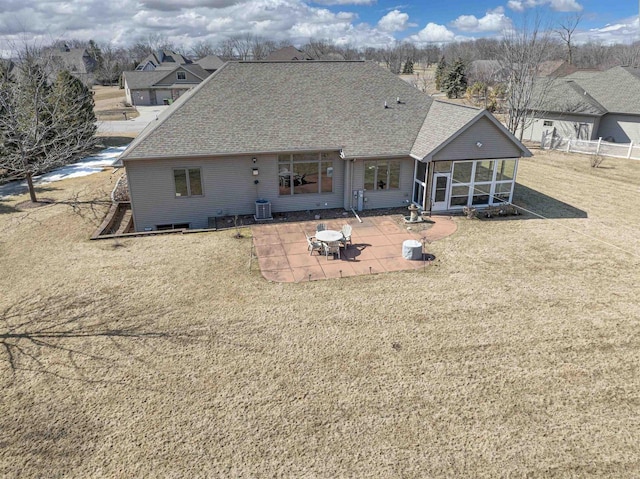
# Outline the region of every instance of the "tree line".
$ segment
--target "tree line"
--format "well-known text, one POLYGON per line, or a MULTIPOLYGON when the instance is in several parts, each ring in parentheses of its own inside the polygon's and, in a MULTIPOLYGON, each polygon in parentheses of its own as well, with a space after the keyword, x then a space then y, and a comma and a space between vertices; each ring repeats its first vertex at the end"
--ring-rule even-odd
MULTIPOLYGON (((189 47, 170 41, 163 34, 153 34, 137 41, 128 47, 116 46, 112 43, 67 39, 54 42, 52 48, 66 45, 72 48, 85 48, 96 62, 95 76, 98 83, 116 83, 123 71, 133 70, 147 56, 160 50, 169 50, 195 60, 210 55, 217 55, 223 60, 262 60, 275 50, 292 44, 287 41, 275 41, 251 34, 235 35, 216 43, 205 40, 199 41, 189 47)), ((441 44, 435 43, 424 46, 418 46, 409 42, 398 41, 385 47, 365 47, 359 48, 349 45, 338 45, 326 39, 310 39, 306 44, 296 46, 313 59, 358 60, 372 60, 384 65, 393 73, 411 73, 413 68, 406 68, 417 64, 428 66, 438 63, 443 57, 449 65, 460 59, 467 65, 476 60, 501 60, 503 39, 483 38, 474 40, 441 44)), ((558 24, 558 29, 543 32, 549 36, 543 60, 564 60, 578 68, 607 68, 619 65, 640 67, 640 42, 629 44, 606 44, 594 41, 579 44, 575 44, 575 31, 580 18, 558 24)))

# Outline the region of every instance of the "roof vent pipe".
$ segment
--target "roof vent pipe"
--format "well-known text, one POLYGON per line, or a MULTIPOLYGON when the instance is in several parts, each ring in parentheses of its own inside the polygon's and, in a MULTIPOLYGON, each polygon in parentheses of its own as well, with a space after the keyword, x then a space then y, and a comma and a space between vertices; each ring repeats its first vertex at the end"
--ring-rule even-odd
POLYGON ((384 103, 384 108, 387 109, 389 108, 386 101, 384 103))

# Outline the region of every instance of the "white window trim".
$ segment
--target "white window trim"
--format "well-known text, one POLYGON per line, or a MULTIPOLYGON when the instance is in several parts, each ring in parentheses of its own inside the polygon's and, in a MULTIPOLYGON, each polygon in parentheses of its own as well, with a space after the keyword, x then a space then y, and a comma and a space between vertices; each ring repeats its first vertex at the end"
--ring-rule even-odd
MULTIPOLYGON (((289 187, 290 193, 280 194, 280 188, 278 188, 278 196, 283 197, 287 197, 301 195, 326 195, 335 193, 335 184, 333 180, 336 166, 336 162, 339 158, 328 160, 323 160, 322 155, 333 153, 326 151, 321 151, 319 152, 309 152, 306 154, 317 154, 317 159, 315 160, 294 161, 293 159, 294 153, 288 154, 289 158, 287 162, 279 160, 279 156, 285 156, 280 154, 277 159, 277 163, 278 175, 280 175, 280 169, 281 165, 288 164, 288 172, 295 172, 295 165, 300 164, 317 164, 318 168, 318 177, 320 181, 318 183, 318 191, 311 193, 295 193, 295 185, 289 187), (322 187, 322 163, 327 163, 332 162, 331 172, 332 184, 332 191, 321 191, 322 187)), ((293 181, 289 175, 290 181, 293 181)))
MULTIPOLYGON (((452 165, 451 174, 451 179, 449 189, 449 195, 448 210, 462 210, 465 206, 484 207, 498 205, 512 201, 513 192, 515 184, 515 179, 517 176, 518 158, 497 158, 495 159, 486 159, 470 160, 454 161, 452 165), (498 171, 494 164, 491 181, 483 181, 475 182, 476 165, 483 161, 515 161, 514 165, 513 178, 509 180, 496 180, 498 171), (472 181, 464 183, 460 182, 456 183, 453 176, 455 169, 455 165, 459 163, 467 163, 472 162, 472 168, 470 177, 472 181), (451 200, 454 196, 452 194, 452 190, 454 186, 465 186, 469 188, 466 205, 451 205, 451 200), (480 187, 489 186, 489 202, 476 205, 473 205, 473 194, 476 186, 480 187), (511 184, 508 200, 504 201, 495 201, 495 186, 498 184, 511 184)), ((458 199, 460 196, 456 196, 458 199)))
MULTIPOLYGON (((396 191, 400 189, 400 182, 402 175, 400 170, 398 174, 398 187, 390 187, 390 180, 391 170, 389 167, 389 162, 397 161, 401 171, 402 168, 402 161, 397 159, 382 159, 378 160, 364 160, 363 164, 364 172, 366 174, 366 163, 376 163, 373 186, 373 189, 368 189, 364 186, 364 191, 396 191), (383 162, 387 164, 386 173, 386 177, 379 179, 378 175, 379 171, 378 163, 382 163, 383 162), (378 185, 380 180, 384 181, 385 186, 381 188, 378 185)), ((363 185, 367 182, 364 180, 363 185)), ((415 168, 414 170, 414 178, 415 176, 415 168)), ((364 173, 363 175, 363 181, 364 179, 364 173)))
POLYGON ((174 197, 179 199, 182 198, 197 198, 205 196, 204 189, 202 174, 202 167, 182 167, 180 168, 173 168, 172 171, 174 187, 174 197), (175 182, 175 171, 184 171, 186 176, 187 195, 183 196, 177 194, 175 182), (202 193, 198 195, 191 195, 191 182, 189 174, 189 170, 199 170, 200 181, 200 185, 202 193))

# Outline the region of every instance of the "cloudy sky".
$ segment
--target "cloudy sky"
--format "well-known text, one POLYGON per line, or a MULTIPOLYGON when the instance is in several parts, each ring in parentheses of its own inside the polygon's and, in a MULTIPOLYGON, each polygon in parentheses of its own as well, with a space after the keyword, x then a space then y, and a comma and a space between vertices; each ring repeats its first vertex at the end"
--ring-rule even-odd
POLYGON ((390 45, 396 40, 409 40, 419 44, 445 42, 498 35, 512 24, 521 22, 523 14, 531 17, 534 10, 553 23, 578 12, 581 16, 579 39, 608 42, 629 42, 640 38, 640 26, 638 22, 638 2, 633 0, 328 0, 51 0, 0 0, 0 42, 25 38, 45 41, 63 38, 93 39, 99 42, 111 42, 119 46, 126 46, 151 34, 161 34, 171 41, 188 47, 195 42, 207 40, 215 43, 230 36, 249 32, 276 41, 287 40, 297 45, 305 43, 311 38, 322 38, 357 47, 390 45))

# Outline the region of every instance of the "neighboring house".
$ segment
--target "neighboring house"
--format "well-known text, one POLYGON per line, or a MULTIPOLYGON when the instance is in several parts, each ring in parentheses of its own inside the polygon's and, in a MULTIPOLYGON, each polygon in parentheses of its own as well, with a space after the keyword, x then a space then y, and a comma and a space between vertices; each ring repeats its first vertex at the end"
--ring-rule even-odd
POLYGON ((44 54, 49 54, 56 70, 67 70, 75 77, 79 79, 86 85, 90 87, 95 83, 95 71, 97 67, 97 62, 89 53, 85 48, 70 48, 66 45, 61 48, 55 48, 45 50, 44 54))
POLYGON ((522 137, 534 141, 540 141, 543 133, 551 133, 557 136, 590 140, 601 138, 619 143, 640 142, 640 69, 625 67, 615 67, 605 71, 579 71, 560 78, 549 80, 540 80, 534 92, 534 98, 538 98, 522 137))
POLYGON ((229 62, 169 108, 131 143, 120 159, 126 169, 136 231, 178 227, 201 228, 209 225, 209 218, 224 215, 257 213, 267 201, 273 212, 338 208, 361 210, 415 204, 428 212, 459 211, 465 206, 481 207, 511 201, 519 158, 532 154, 487 111, 435 100, 374 63, 358 61, 318 62, 229 62))
POLYGON ((197 64, 181 64, 170 67, 160 65, 151 71, 133 71, 123 72, 123 83, 127 102, 132 105, 141 106, 169 104, 176 100, 185 92, 202 82, 210 74, 197 64))
POLYGON ((136 67, 135 71, 152 71, 159 67, 173 68, 176 65, 192 64, 191 60, 182 55, 169 50, 159 50, 156 52, 150 54, 139 63, 136 67))
POLYGON ((491 85, 497 83, 507 82, 508 77, 508 73, 498 60, 476 60, 471 62, 467 75, 471 82, 479 81, 491 85))
POLYGON ((313 58, 293 46, 287 46, 274 51, 267 56, 266 61, 294 61, 313 60, 313 58))
POLYGON ((198 65, 209 73, 212 73, 222 67, 225 62, 216 55, 209 55, 193 62, 198 65))

